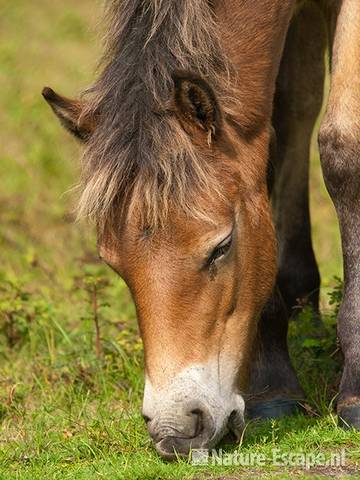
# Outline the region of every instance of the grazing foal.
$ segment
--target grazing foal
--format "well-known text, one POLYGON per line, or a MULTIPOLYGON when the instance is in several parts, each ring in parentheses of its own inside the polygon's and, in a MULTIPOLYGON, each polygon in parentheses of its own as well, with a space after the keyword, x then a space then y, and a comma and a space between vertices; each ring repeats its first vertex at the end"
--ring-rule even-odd
POLYGON ((228 0, 113 0, 108 7, 109 26, 101 75, 80 101, 70 100, 45 87, 43 94, 65 127, 85 144, 80 214, 96 219, 100 256, 127 282, 135 303, 144 346, 146 375, 143 414, 158 451, 165 458, 188 454, 190 449, 214 447, 229 431, 239 440, 244 423, 244 394, 251 393, 247 406, 251 415, 270 417, 292 413, 303 394, 289 359, 286 340, 288 319, 298 299, 306 297, 318 309, 319 275, 311 244, 308 198, 308 159, 310 135, 321 105, 327 27, 334 54, 331 97, 320 138, 325 179, 338 211, 343 237, 346 287, 338 331, 346 360, 338 407, 347 422, 360 427, 359 320, 360 282, 358 238, 360 234, 359 195, 359 123, 355 114, 359 109, 360 1, 228 0), (277 269, 269 190, 272 194, 279 248, 277 269))

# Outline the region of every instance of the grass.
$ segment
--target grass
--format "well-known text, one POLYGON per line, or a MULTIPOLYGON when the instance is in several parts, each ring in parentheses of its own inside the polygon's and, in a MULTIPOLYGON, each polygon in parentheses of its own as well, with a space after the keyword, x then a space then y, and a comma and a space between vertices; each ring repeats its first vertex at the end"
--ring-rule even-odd
POLYGON ((140 415, 143 380, 142 347, 138 337, 135 313, 129 294, 122 280, 97 261, 94 233, 88 227, 73 223, 74 198, 65 193, 78 179, 79 148, 58 126, 39 94, 46 83, 70 96, 89 83, 98 53, 95 26, 101 6, 89 0, 53 2, 49 0, 24 1, 0 0, 0 208, 0 479, 154 479, 267 477, 287 478, 328 475, 348 476, 355 474, 360 457, 360 434, 338 429, 332 407, 338 381, 340 360, 336 351, 335 320, 339 296, 333 277, 341 273, 339 241, 335 216, 323 185, 316 151, 312 151, 312 209, 315 245, 323 277, 322 304, 325 322, 322 332, 308 333, 312 328, 311 312, 302 312, 301 321, 291 325, 291 342, 292 354, 308 397, 311 416, 248 424, 239 453, 260 453, 270 459, 274 446, 284 452, 330 453, 346 448, 348 465, 345 469, 299 468, 280 468, 267 465, 253 468, 217 466, 195 467, 183 460, 169 465, 158 458, 150 442, 140 415), (95 317, 100 322, 101 342, 97 342, 94 324, 95 317), (329 293, 333 294, 333 305, 328 302, 329 293), (98 304, 94 310, 94 294, 98 304))

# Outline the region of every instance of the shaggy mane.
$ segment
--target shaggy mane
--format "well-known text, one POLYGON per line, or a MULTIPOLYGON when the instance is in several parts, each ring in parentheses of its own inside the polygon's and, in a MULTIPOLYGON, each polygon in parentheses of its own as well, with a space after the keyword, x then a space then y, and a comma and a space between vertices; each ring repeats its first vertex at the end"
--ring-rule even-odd
POLYGON ((181 127, 176 117, 169 109, 172 101, 174 85, 172 75, 177 70, 188 71, 206 78, 225 107, 229 89, 229 66, 219 39, 219 28, 214 17, 213 6, 209 0, 113 0, 107 3, 106 14, 109 25, 105 41, 105 53, 101 63, 101 74, 93 86, 85 92, 86 110, 83 115, 96 115, 98 119, 97 126, 86 148, 83 159, 82 192, 79 208, 79 215, 93 218, 99 226, 119 215, 119 208, 124 207, 130 215, 136 210, 144 224, 152 228, 165 222, 171 203, 191 215, 200 217, 204 214, 199 206, 199 196, 207 192, 221 195, 221 188, 217 181, 219 166, 214 164, 208 151, 205 159, 181 127))

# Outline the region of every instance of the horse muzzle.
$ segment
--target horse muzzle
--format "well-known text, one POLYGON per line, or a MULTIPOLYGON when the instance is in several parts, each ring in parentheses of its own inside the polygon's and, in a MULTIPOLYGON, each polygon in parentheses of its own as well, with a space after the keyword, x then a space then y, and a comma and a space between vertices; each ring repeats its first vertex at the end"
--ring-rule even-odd
POLYGON ((244 401, 240 394, 234 392, 223 384, 219 385, 214 379, 207 378, 205 382, 200 382, 199 375, 194 375, 194 370, 190 369, 173 379, 165 388, 155 389, 147 379, 145 386, 143 413, 150 435, 155 444, 156 450, 164 459, 171 460, 181 457, 187 457, 192 449, 213 449, 229 432, 235 440, 240 440, 244 424, 244 401))

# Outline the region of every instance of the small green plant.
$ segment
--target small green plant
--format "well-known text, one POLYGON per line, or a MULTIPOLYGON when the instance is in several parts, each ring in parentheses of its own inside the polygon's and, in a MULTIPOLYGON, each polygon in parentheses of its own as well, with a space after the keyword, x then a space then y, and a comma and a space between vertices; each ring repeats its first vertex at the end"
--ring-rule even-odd
POLYGON ((323 413, 329 411, 329 406, 337 393, 342 361, 342 356, 338 345, 336 327, 337 315, 342 298, 343 285, 339 278, 335 278, 335 285, 329 294, 331 309, 324 311, 320 317, 309 307, 305 307, 289 325, 289 344, 291 356, 307 398, 311 404, 311 410, 323 413))
POLYGON ((108 303, 104 301, 102 295, 107 287, 109 287, 109 281, 106 277, 90 272, 85 272, 84 276, 76 278, 76 284, 78 288, 83 288, 88 296, 88 306, 89 314, 93 322, 95 330, 95 349, 97 358, 101 359, 103 355, 103 350, 101 338, 101 328, 100 324, 101 320, 101 308, 108 306, 108 303))
POLYGON ((329 301, 329 305, 333 307, 332 312, 331 314, 335 317, 337 317, 342 300, 343 296, 343 282, 340 278, 336 276, 335 278, 334 276, 335 284, 332 290, 328 293, 329 301))
POLYGON ((21 346, 29 337, 30 329, 36 324, 40 324, 47 321, 52 313, 52 306, 37 295, 29 292, 19 280, 16 281, 3 279, 0 286, 0 333, 6 340, 7 344, 11 349, 21 346))

